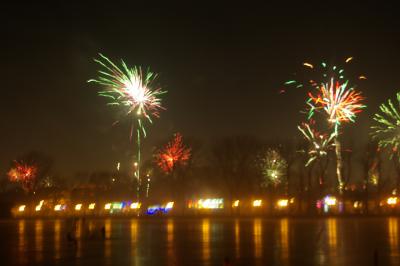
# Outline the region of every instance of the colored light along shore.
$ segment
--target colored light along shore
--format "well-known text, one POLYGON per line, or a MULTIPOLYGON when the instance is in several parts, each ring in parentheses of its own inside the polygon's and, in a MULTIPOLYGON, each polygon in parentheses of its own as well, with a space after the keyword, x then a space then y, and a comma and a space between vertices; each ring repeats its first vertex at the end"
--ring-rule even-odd
MULTIPOLYGON (((222 198, 206 198, 202 199, 194 199, 181 203, 172 201, 168 201, 157 203, 148 203, 132 201, 75 202, 64 200, 57 200, 43 199, 37 202, 24 203, 13 207, 11 211, 13 217, 45 217, 80 216, 152 216, 179 215, 228 215, 294 215, 299 214, 299 209, 303 208, 304 202, 292 198, 266 199, 262 198, 246 199, 236 199, 229 201, 222 198)), ((334 215, 347 214, 363 214, 365 210, 365 202, 357 200, 349 200, 343 201, 336 197, 331 195, 327 195, 312 204, 317 214, 330 214, 334 215)), ((371 207, 376 209, 380 209, 380 213, 392 213, 399 209, 399 199, 395 196, 390 196, 371 207)))

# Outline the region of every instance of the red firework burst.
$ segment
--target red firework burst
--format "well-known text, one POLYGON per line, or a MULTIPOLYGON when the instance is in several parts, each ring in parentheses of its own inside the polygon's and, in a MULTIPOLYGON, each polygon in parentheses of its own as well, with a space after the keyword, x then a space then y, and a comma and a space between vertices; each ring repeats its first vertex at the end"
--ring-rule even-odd
POLYGON ((22 187, 25 191, 29 191, 33 190, 35 181, 37 176, 38 169, 36 165, 29 165, 25 163, 15 161, 13 166, 9 171, 7 174, 9 178, 10 181, 20 183, 22 187))
POLYGON ((162 149, 156 154, 156 161, 158 166, 166 173, 172 172, 177 165, 184 165, 189 159, 191 155, 191 149, 184 145, 182 136, 180 133, 176 133, 171 141, 162 149))

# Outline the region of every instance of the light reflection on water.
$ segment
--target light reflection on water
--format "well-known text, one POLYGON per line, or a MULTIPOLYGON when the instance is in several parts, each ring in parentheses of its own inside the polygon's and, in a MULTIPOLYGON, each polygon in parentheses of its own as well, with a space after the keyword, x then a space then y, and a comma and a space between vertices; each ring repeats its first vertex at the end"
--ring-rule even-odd
POLYGON ((131 219, 130 222, 130 233, 131 249, 130 247, 131 253, 131 259, 132 257, 135 263, 134 264, 134 265, 138 265, 138 220, 136 219, 131 219))
POLYGON ((263 246, 262 239, 262 222, 260 218, 256 218, 255 220, 254 218, 253 228, 254 246, 254 257, 257 258, 261 258, 262 256, 262 244, 263 246))
POLYGON ((203 260, 207 262, 210 258, 210 223, 209 219, 204 219, 203 218, 201 227, 202 229, 202 245, 203 243, 202 250, 203 260))
POLYGON ((19 220, 18 223, 18 259, 20 263, 26 263, 26 259, 25 252, 27 248, 25 236, 25 220, 19 220))
POLYGON ((131 243, 136 243, 137 241, 138 222, 137 219, 132 219, 130 222, 130 227, 131 239, 131 243))
POLYGON ((390 254, 392 263, 398 262, 399 253, 398 236, 398 219, 396 218, 390 217, 392 218, 388 218, 388 225, 387 223, 388 229, 388 236, 390 247, 390 254))
POLYGON ((329 256, 332 257, 336 257, 337 253, 337 219, 335 218, 328 218, 326 221, 327 232, 328 240, 329 256))
POLYGON ((60 259, 61 235, 61 222, 58 218, 54 223, 54 250, 55 248, 54 256, 55 260, 60 259))
POLYGON ((83 220, 81 219, 80 218, 76 225, 76 239, 78 240, 76 244, 77 244, 76 251, 76 257, 80 258, 82 255, 82 247, 83 229, 83 220))
MULTIPOLYGON (((13 238, 4 240, 11 245, 5 247, 5 255, 14 254, 13 258, 2 265, 25 265, 29 263, 46 264, 62 263, 78 258, 91 261, 95 264, 170 265, 190 264, 195 265, 223 265, 223 258, 229 255, 233 265, 290 265, 294 262, 298 265, 371 265, 375 245, 379 246, 379 260, 385 265, 398 263, 400 243, 399 238, 399 219, 394 218, 357 218, 297 219, 285 218, 281 219, 245 218, 229 219, 217 218, 178 220, 173 218, 156 220, 136 219, 122 219, 92 220, 76 222, 73 231, 79 243, 74 248, 65 236, 71 231, 71 226, 61 219, 49 220, 22 220, 12 221, 13 238), (99 228, 104 225, 105 239, 101 238, 99 228), (94 231, 95 223, 98 229, 94 231), (9 252, 12 248, 16 252, 9 252)), ((0 233, 7 236, 7 228, 0 223, 0 233)))
POLYGON ((236 258, 239 258, 240 256, 240 226, 239 221, 237 218, 235 221, 235 250, 236 258))
POLYGON ((34 225, 35 231, 35 248, 36 260, 37 262, 41 262, 43 259, 43 221, 41 220, 36 220, 34 225))
POLYGON ((280 238, 281 258, 281 264, 284 265, 288 265, 289 263, 289 223, 287 218, 285 218, 280 220, 280 238))
POLYGON ((167 255, 168 265, 176 265, 176 260, 174 246, 174 220, 172 219, 168 219, 167 224, 167 255))
POLYGON ((105 231, 105 241, 104 239, 105 247, 105 257, 110 258, 112 253, 111 248, 111 229, 112 223, 111 219, 107 219, 106 218, 104 227, 105 231))

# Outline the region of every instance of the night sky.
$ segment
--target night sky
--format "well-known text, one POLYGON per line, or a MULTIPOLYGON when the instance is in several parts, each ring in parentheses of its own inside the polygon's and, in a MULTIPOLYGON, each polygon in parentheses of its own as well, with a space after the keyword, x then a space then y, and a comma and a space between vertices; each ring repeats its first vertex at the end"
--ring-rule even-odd
POLYGON ((10 162, 19 155, 36 149, 54 157, 54 172, 68 176, 78 171, 114 169, 117 161, 126 161, 133 144, 129 144, 129 119, 122 119, 120 124, 113 126, 113 122, 121 118, 121 112, 105 105, 106 99, 97 96, 98 86, 85 83, 89 79, 95 77, 98 66, 92 61, 100 51, 116 62, 122 58, 129 64, 145 66, 160 74, 159 84, 169 92, 162 100, 167 109, 153 125, 148 127, 149 136, 145 141, 144 152, 149 154, 152 147, 178 131, 189 137, 206 142, 219 137, 237 135, 250 135, 265 139, 288 138, 300 135, 296 127, 305 118, 299 111, 305 107, 306 90, 288 91, 284 94, 278 93, 284 81, 292 77, 292 73, 301 68, 301 63, 305 61, 317 63, 323 60, 331 63, 342 62, 347 56, 355 56, 354 65, 369 78, 361 89, 367 100, 368 109, 359 116, 357 124, 346 126, 346 134, 361 139, 367 139, 372 114, 377 111, 379 103, 395 95, 400 86, 400 18, 394 4, 341 4, 335 1, 330 4, 306 4, 302 1, 297 5, 280 1, 280 5, 256 5, 243 0, 240 4, 219 5, 203 3, 191 6, 187 5, 124 5, 111 2, 89 6, 57 3, 52 6, 26 5, 2 7, 1 26, 1 91, 0 172, 5 173, 10 162))

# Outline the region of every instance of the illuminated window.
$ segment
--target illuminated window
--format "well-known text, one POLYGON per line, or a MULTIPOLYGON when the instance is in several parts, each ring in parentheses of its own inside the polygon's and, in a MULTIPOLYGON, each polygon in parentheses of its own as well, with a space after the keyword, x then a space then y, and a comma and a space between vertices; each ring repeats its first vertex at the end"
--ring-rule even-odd
POLYGON ((54 210, 57 211, 61 211, 62 209, 62 205, 61 204, 57 204, 56 206, 55 204, 54 210))
POLYGON ((278 200, 277 204, 278 206, 284 208, 282 207, 287 207, 288 205, 288 201, 289 203, 288 199, 281 199, 279 200, 278 200))
POLYGON ((325 205, 332 206, 336 205, 337 201, 338 200, 334 197, 330 196, 326 196, 324 200, 325 205))
POLYGON ((121 202, 114 202, 112 205, 112 209, 122 209, 123 207, 123 203, 121 202))
POLYGON ((389 197, 387 200, 387 204, 390 205, 396 205, 397 203, 397 197, 389 197))
POLYGON ((253 207, 260 207, 262 204, 262 200, 254 200, 253 203, 253 207))
POLYGON ((39 206, 38 204, 35 208, 35 211, 40 211, 44 202, 44 200, 41 200, 39 204, 39 206))
POLYGON ((174 202, 168 202, 165 207, 165 209, 172 209, 174 205, 174 202))
POLYGON ((215 199, 199 199, 197 203, 197 208, 202 209, 222 209, 223 207, 223 199, 221 198, 217 198, 215 199))
POLYGON ((132 204, 131 202, 130 208, 133 209, 140 209, 141 205, 139 202, 133 202, 132 204))

